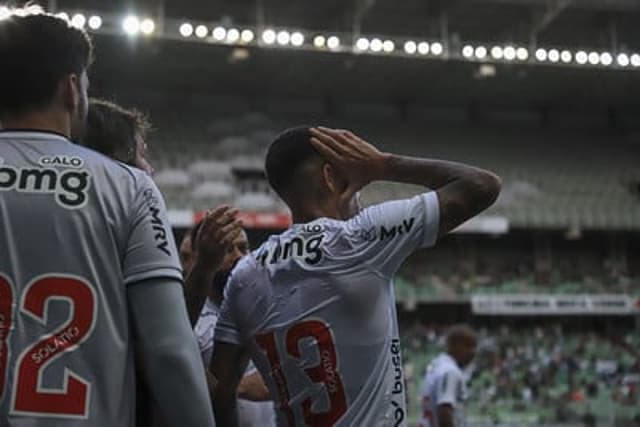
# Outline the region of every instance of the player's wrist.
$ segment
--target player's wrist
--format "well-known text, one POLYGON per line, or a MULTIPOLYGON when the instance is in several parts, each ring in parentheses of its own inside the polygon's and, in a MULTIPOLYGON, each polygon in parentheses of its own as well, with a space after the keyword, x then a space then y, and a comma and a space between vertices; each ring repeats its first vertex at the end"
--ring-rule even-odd
POLYGON ((391 170, 390 169, 391 160, 393 156, 391 153, 384 152, 380 152, 367 166, 367 170, 369 175, 369 182, 379 181, 382 180, 386 180, 389 178, 391 170))
POLYGON ((203 273, 215 273, 220 267, 220 263, 215 256, 203 256, 199 255, 201 256, 197 256, 193 265, 193 270, 199 271, 203 273))

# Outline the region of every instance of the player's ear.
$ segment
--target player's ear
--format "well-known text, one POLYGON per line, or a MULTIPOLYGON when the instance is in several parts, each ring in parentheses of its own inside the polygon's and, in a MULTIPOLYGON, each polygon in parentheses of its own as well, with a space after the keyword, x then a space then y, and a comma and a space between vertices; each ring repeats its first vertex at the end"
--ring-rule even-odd
POLYGON ((347 186, 347 183, 333 166, 329 163, 324 163, 322 167, 322 178, 324 185, 331 194, 335 194, 337 193, 342 194, 347 186))
POLYGON ((334 168, 328 163, 324 163, 322 166, 322 179, 324 186, 328 189, 329 193, 334 193, 338 191, 336 182, 335 177, 334 168))
POLYGON ((76 74, 68 74, 61 80, 58 89, 62 99, 65 108, 69 111, 74 111, 77 109, 80 102, 80 77, 76 74))

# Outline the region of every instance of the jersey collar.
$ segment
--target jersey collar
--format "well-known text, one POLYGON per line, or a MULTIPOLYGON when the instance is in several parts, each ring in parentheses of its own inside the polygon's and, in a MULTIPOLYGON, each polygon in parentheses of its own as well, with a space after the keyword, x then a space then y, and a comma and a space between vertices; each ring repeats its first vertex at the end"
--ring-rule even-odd
POLYGON ((442 354, 444 358, 451 362, 453 364, 457 367, 459 367, 458 363, 457 362, 449 353, 445 352, 442 353, 442 354))
POLYGON ((66 142, 73 142, 68 137, 60 133, 54 131, 34 129, 18 129, 11 128, 7 129, 0 129, 0 138, 12 138, 27 139, 31 141, 35 140, 40 141, 63 140, 66 142))

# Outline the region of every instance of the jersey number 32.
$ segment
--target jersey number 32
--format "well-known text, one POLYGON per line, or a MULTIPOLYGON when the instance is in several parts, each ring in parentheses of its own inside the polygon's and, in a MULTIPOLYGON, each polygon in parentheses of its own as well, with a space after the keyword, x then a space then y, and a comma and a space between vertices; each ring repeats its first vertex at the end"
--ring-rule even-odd
MULTIPOLYGON (((37 277, 25 287, 18 303, 20 312, 24 317, 23 322, 34 321, 44 325, 51 321, 48 317, 48 304, 55 299, 67 302, 69 312, 68 319, 64 324, 50 333, 44 334, 38 341, 26 346, 17 356, 15 373, 12 388, 10 413, 18 415, 87 419, 91 384, 65 367, 63 383, 60 388, 45 388, 42 383, 42 376, 48 365, 66 353, 77 350, 78 346, 89 337, 94 328, 96 316, 96 297, 93 288, 79 278, 61 275, 52 275, 37 277)), ((0 400, 9 389, 6 384, 10 350, 10 338, 13 328, 14 287, 8 278, 0 273, 0 400)))

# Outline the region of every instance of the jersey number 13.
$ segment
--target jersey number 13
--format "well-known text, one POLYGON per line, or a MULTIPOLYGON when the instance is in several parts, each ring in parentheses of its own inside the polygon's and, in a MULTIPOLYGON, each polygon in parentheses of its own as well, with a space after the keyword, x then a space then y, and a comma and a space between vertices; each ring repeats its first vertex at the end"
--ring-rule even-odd
MULTIPOLYGON (((329 402, 329 409, 324 412, 312 412, 312 398, 306 398, 302 403, 302 407, 305 424, 312 427, 329 426, 334 425, 346 411, 347 405, 343 384, 337 368, 337 357, 331 331, 327 324, 319 320, 305 320, 294 325, 285 332, 286 357, 301 358, 299 343, 304 339, 311 339, 315 340, 319 354, 320 364, 303 370, 312 382, 323 384, 327 393, 329 402)), ((289 395, 286 378, 276 344, 275 332, 271 331, 267 333, 256 336, 256 342, 266 353, 271 369, 273 378, 277 386, 281 410, 285 411, 289 426, 295 425, 294 415, 289 405, 289 395)))

